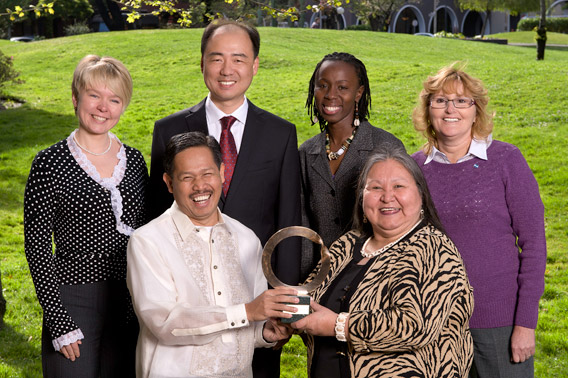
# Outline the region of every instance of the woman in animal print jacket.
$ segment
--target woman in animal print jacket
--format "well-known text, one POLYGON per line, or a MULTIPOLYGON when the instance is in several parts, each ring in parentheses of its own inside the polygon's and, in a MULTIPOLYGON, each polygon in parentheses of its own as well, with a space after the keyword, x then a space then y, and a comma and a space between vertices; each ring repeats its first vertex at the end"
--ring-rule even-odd
POLYGON ((308 350, 308 372, 311 377, 453 377, 466 377, 472 363, 473 345, 469 329, 469 319, 473 310, 473 296, 461 257, 453 243, 444 233, 422 173, 412 158, 402 149, 392 147, 374 151, 368 159, 361 173, 357 188, 357 202, 354 213, 354 229, 341 237, 330 247, 331 269, 326 279, 312 294, 312 313, 291 326, 304 332, 308 350))

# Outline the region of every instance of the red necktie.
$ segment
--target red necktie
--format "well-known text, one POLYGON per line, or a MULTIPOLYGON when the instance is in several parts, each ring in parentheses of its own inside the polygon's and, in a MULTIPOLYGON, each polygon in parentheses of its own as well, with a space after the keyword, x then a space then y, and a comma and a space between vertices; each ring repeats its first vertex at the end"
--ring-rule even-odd
POLYGON ((236 118, 232 116, 228 116, 220 119, 222 130, 220 140, 220 144, 222 155, 222 159, 225 166, 225 181, 223 185, 223 192, 226 196, 229 188, 238 156, 235 141, 230 129, 236 120, 236 118))

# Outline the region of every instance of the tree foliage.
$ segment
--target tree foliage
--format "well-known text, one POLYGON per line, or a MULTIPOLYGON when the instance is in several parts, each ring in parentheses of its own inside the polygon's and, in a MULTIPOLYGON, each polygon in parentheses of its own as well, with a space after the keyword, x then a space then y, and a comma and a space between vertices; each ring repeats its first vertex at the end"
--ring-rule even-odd
POLYGON ((45 36, 49 37, 53 36, 54 28, 54 20, 61 20, 65 24, 87 19, 92 15, 94 11, 88 0, 57 0, 48 3, 44 0, 34 3, 29 4, 30 0, 0 0, 0 10, 5 3, 10 4, 6 7, 6 13, 0 14, 9 17, 0 17, 0 34, 10 34, 9 30, 12 26, 12 22, 19 22, 28 19, 36 20, 40 18, 44 19, 42 32, 45 36))
POLYGON ((0 0, 0 9, 6 9, 6 13, 0 13, 0 16, 8 16, 11 22, 23 20, 29 17, 35 18, 44 17, 51 19, 56 17, 66 21, 70 20, 85 19, 89 17, 93 14, 93 9, 88 0, 57 0, 52 2, 48 2, 41 0, 34 4, 29 0, 0 0))
POLYGON ((92 7, 88 0, 56 0, 53 4, 53 13, 46 15, 48 19, 49 18, 60 18, 65 21, 74 20, 83 20, 89 18, 94 12, 92 7))
POLYGON ((485 12, 486 16, 484 20, 481 32, 482 37, 485 32, 487 23, 490 22, 491 18, 492 12, 497 11, 508 11, 512 14, 515 15, 521 12, 525 12, 534 11, 539 9, 539 0, 456 0, 461 10, 467 9, 481 12, 485 12))
POLYGON ((539 10, 539 0, 456 0, 462 10, 466 9, 478 11, 486 11, 488 8, 492 11, 508 11, 512 14, 515 15, 522 12, 527 12, 539 10))
POLYGON ((7 11, 4 13, 0 13, 0 16, 9 16, 10 21, 14 21, 17 19, 22 19, 32 12, 37 17, 39 17, 51 14, 54 14, 54 2, 48 3, 42 0, 33 5, 30 0, 16 1, 9 1, 0 1, 0 9, 4 9, 7 11), (6 3, 7 7, 1 7, 6 3))
MULTIPOLYGON (((179 25, 183 27, 189 27, 197 24, 201 21, 224 17, 236 19, 247 19, 265 16, 281 20, 288 20, 292 22, 299 20, 302 13, 317 12, 322 8, 327 6, 338 7, 351 1, 349 0, 340 1, 336 0, 320 0, 319 4, 302 6, 307 1, 303 0, 205 0, 126 0, 122 9, 129 12, 127 22, 134 22, 142 16, 140 10, 144 6, 150 6, 154 9, 151 13, 155 15, 168 14, 176 17, 179 25)), ((111 0, 96 0, 100 1, 113 1, 111 0)))
POLYGON ((395 11, 404 5, 408 1, 400 0, 363 0, 359 1, 354 1, 352 7, 355 13, 359 18, 368 20, 372 31, 383 31, 387 30, 395 11))

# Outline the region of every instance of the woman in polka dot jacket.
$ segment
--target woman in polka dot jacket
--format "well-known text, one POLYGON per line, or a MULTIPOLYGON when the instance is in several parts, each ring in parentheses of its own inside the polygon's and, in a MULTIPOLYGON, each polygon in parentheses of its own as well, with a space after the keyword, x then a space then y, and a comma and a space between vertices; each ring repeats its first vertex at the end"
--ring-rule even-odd
POLYGON ((75 70, 72 85, 72 99, 79 122, 79 128, 72 132, 69 137, 38 153, 33 161, 25 191, 24 212, 25 251, 39 302, 43 309, 42 360, 44 377, 123 377, 134 376, 134 362, 138 325, 132 309, 126 284, 126 249, 129 236, 135 228, 145 224, 144 193, 148 176, 145 161, 139 151, 123 144, 110 131, 118 122, 132 96, 132 79, 126 67, 116 59, 89 55, 82 59, 75 70))

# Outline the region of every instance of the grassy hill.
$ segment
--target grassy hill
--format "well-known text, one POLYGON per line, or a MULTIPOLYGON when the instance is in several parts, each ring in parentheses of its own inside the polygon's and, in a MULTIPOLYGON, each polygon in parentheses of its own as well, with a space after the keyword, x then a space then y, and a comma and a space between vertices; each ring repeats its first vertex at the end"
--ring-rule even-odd
MULTIPOLYGON (((540 307, 536 362, 537 376, 544 378, 568 376, 568 265, 567 200, 568 172, 565 161, 568 148, 568 103, 566 97, 568 82, 568 51, 547 51, 545 61, 535 61, 536 49, 455 40, 370 32, 261 28, 260 68, 247 95, 256 104, 296 124, 300 143, 318 132, 318 126, 310 126, 304 106, 309 79, 317 62, 326 54, 335 51, 347 51, 359 57, 367 66, 373 97, 370 122, 391 132, 403 140, 409 152, 415 152, 423 142, 413 129, 410 116, 423 80, 443 66, 458 60, 468 61, 468 72, 483 80, 489 90, 491 107, 496 112, 494 138, 515 144, 520 148, 536 176, 546 208, 546 222, 549 253, 546 276, 546 289, 540 307)), ((201 30, 143 30, 139 31, 101 33, 42 41, 25 44, 0 41, 0 50, 15 58, 15 65, 25 83, 6 87, 5 92, 26 101, 21 107, 0 112, 0 240, 2 280, 8 304, 7 325, 0 333, 0 377, 40 377, 41 309, 37 303, 23 251, 22 201, 24 188, 31 162, 36 152, 66 137, 78 125, 72 108, 70 88, 73 69, 81 57, 90 53, 113 56, 123 61, 131 71, 134 81, 134 98, 114 131, 125 143, 141 150, 149 162, 152 128, 155 120, 199 102, 208 94, 199 71, 201 30)), ((305 377, 305 351, 297 338, 286 348, 283 360, 283 377, 305 377)))

